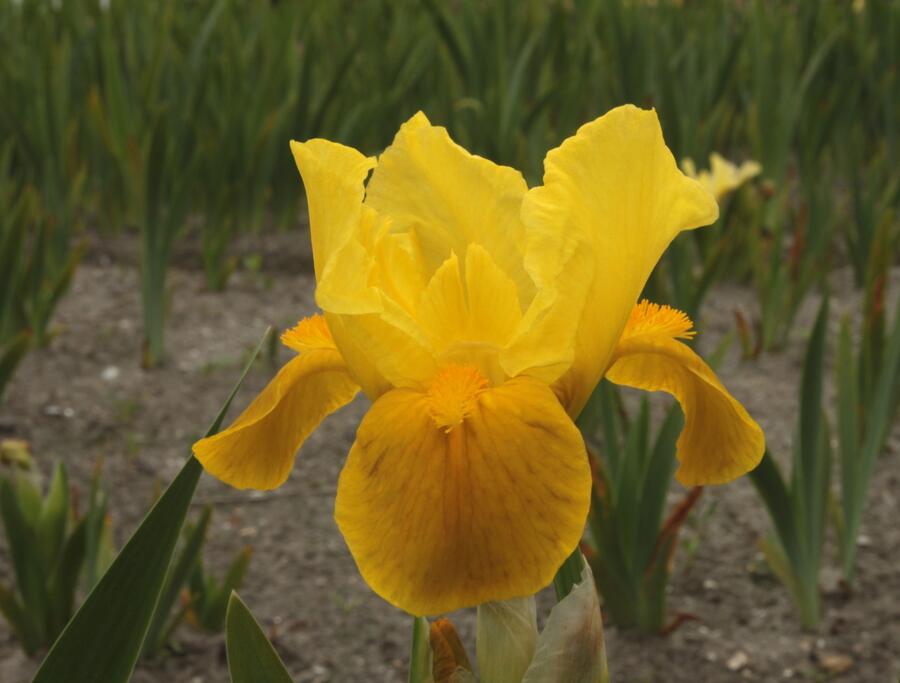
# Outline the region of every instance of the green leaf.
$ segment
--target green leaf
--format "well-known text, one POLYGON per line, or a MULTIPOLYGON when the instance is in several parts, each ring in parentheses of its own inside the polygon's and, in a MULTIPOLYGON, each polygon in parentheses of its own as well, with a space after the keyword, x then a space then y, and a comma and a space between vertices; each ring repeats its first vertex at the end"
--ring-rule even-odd
POLYGON ((423 617, 414 617, 411 642, 410 663, 408 683, 429 683, 432 678, 432 661, 429 636, 430 628, 427 619, 423 617))
POLYGON ((787 486, 778 466, 767 449, 758 466, 748 474, 754 486, 760 495, 774 524, 781 545, 790 552, 795 552, 797 547, 796 530, 791 501, 787 486))
POLYGON ((580 548, 575 548, 571 555, 567 558, 554 577, 554 586, 558 602, 564 599, 581 579, 582 569, 585 562, 583 555, 580 548))
POLYGON ((41 645, 42 639, 39 622, 35 618, 35 614, 24 607, 18 596, 0 583, 0 612, 6 619, 11 629, 18 639, 23 650, 29 656, 33 655, 41 645))
POLYGON ((37 529, 42 563, 46 567, 51 567, 55 564, 65 538, 69 516, 68 479, 65 467, 62 463, 58 463, 48 492, 43 501, 37 529))
POLYGON ((115 553, 112 544, 111 524, 107 515, 107 495, 100 485, 100 470, 98 467, 93 477, 89 494, 87 511, 84 518, 85 530, 85 575, 87 590, 92 590, 102 576, 112 563, 115 553))
POLYGON ((248 609, 235 592, 229 600, 227 615, 226 638, 228 665, 232 683, 294 683, 273 647, 248 609))
POLYGON ((800 409, 800 456, 804 476, 811 476, 817 469, 816 465, 818 458, 817 445, 820 434, 820 424, 822 416, 821 402, 823 379, 823 367, 825 348, 825 337, 829 308, 827 297, 822 303, 812 331, 804 362, 802 377, 800 409))
POLYGON ((645 467, 645 474, 639 501, 638 520, 634 567, 640 572, 645 570, 656 546, 659 535, 669 488, 671 483, 676 461, 675 456, 677 441, 684 423, 682 412, 677 404, 671 407, 659 429, 652 453, 645 467))
POLYGON ((4 388, 11 378, 16 368, 30 347, 31 339, 31 335, 26 332, 22 332, 15 337, 12 341, 5 346, 0 348, 0 398, 2 398, 4 388))
POLYGON ((48 597, 51 611, 48 637, 51 641, 57 637, 71 617, 74 605, 75 594, 82 567, 84 563, 86 543, 86 521, 82 519, 65 542, 58 561, 49 579, 47 586, 48 597))
POLYGON ((155 654, 165 643, 162 635, 169 633, 171 629, 165 628, 180 593, 200 557, 208 528, 212 509, 207 506, 204 510, 198 523, 190 528, 180 553, 170 568, 153 617, 145 639, 143 652, 145 656, 155 654))
POLYGON ((23 493, 34 488, 24 477, 17 477, 17 487, 5 478, 0 483, 0 513, 3 519, 9 551, 15 574, 17 587, 25 609, 42 621, 46 611, 47 600, 45 582, 44 567, 41 562, 34 528, 29 522, 24 511, 28 507, 34 507, 22 503, 30 494, 23 493))
POLYGON ((208 597, 201 623, 205 629, 211 632, 218 632, 223 628, 227 613, 227 607, 229 596, 241 587, 252 555, 252 550, 245 547, 235 558, 229 567, 222 581, 221 586, 216 586, 208 597))
MULTIPOLYGON (((53 646, 41 666, 33 683, 58 683, 62 681, 102 681, 106 683, 125 683, 129 680, 155 609, 185 516, 202 470, 198 461, 192 455, 180 472, 151 510, 53 646)), ((242 374, 206 435, 217 432, 237 391, 264 343, 265 337, 253 353, 242 374)))

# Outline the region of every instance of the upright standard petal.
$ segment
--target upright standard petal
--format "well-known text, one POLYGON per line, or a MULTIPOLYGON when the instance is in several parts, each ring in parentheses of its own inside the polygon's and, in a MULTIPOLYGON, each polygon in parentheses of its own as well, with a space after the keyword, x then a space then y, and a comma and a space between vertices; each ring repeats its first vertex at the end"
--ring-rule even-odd
POLYGON ((196 442, 193 447, 194 454, 209 474, 236 488, 271 489, 278 487, 288 478, 297 451, 308 436, 326 416, 350 402, 360 388, 348 373, 341 356, 335 347, 321 316, 315 316, 302 322, 283 336, 284 343, 301 353, 283 367, 276 376, 229 428, 215 435, 196 442))
POLYGON ((673 395, 680 403, 685 416, 685 426, 677 443, 677 457, 680 463, 676 478, 686 486, 726 483, 751 470, 759 463, 765 449, 765 439, 762 430, 737 400, 733 398, 704 361, 679 339, 692 337, 691 322, 684 313, 644 301, 634 308, 626 328, 615 350, 612 364, 605 376, 612 382, 650 391, 664 391, 673 395))
POLYGON ((432 126, 421 111, 403 125, 392 143, 380 157, 367 189, 366 204, 393 219, 397 224, 416 231, 424 259, 433 273, 454 251, 464 261, 467 244, 481 244, 500 268, 516 283, 521 301, 531 300, 535 287, 523 267, 524 232, 520 217, 520 206, 528 187, 520 172, 472 154, 453 142, 443 127, 432 126))
POLYGON ((364 191, 364 181, 375 164, 375 159, 361 154, 356 149, 322 139, 313 139, 303 143, 291 141, 291 149, 306 190, 315 271, 318 281, 325 275, 327 265, 336 251, 347 242, 360 220, 364 191))
POLYGON ((575 235, 593 257, 592 280, 585 284, 573 283, 574 287, 586 287, 587 297, 580 291, 572 292, 573 299, 585 302, 581 316, 573 366, 562 379, 558 392, 571 415, 577 416, 605 369, 631 309, 662 252, 679 231, 713 223, 719 212, 714 198, 696 182, 681 173, 663 139, 656 113, 629 106, 620 107, 586 125, 545 158, 544 185, 530 190, 523 204, 522 213, 529 237, 526 265, 538 280, 553 281, 566 266, 566 259, 556 258, 557 273, 548 270, 546 254, 556 240, 565 245, 575 235))
POLYGON ((591 477, 582 437, 547 386, 523 376, 491 389, 476 369, 450 366, 439 373, 429 393, 394 389, 376 401, 362 423, 339 481, 335 517, 361 573, 373 590, 393 604, 415 615, 435 614, 477 604, 533 594, 551 581, 556 571, 580 539, 589 506, 591 477))
POLYGON ((326 313, 336 342, 352 376, 370 398, 374 399, 394 384, 414 383, 416 378, 431 371, 432 358, 410 331, 411 326, 398 306, 393 304, 372 282, 374 273, 386 265, 375 256, 385 251, 375 247, 386 238, 390 227, 390 219, 363 205, 364 182, 375 161, 348 147, 315 138, 305 143, 292 142, 291 146, 307 192, 317 282, 316 301, 326 313))

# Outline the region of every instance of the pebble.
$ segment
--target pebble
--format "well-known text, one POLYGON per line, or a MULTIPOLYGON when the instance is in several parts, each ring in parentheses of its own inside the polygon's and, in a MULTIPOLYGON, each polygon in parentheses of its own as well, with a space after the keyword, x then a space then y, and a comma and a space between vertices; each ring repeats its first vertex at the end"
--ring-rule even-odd
POLYGON ((731 671, 738 671, 746 667, 749 662, 747 654, 739 650, 732 655, 726 662, 726 667, 731 671))
POLYGON ((63 407, 52 404, 44 407, 44 415, 52 417, 62 417, 68 419, 75 417, 75 410, 69 406, 63 407))

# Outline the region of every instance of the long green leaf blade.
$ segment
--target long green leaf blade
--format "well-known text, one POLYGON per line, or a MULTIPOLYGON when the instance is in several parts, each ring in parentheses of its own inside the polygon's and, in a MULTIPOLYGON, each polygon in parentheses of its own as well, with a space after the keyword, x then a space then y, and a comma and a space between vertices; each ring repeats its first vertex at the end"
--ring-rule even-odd
MULTIPOLYGON (((50 650, 32 683, 58 683, 62 681, 78 681, 102 683, 126 683, 131 676, 157 603, 184 519, 202 470, 198 461, 192 455, 177 476, 151 510, 50 650)), ((263 337, 206 435, 212 435, 218 431, 229 406, 265 341, 263 337)))

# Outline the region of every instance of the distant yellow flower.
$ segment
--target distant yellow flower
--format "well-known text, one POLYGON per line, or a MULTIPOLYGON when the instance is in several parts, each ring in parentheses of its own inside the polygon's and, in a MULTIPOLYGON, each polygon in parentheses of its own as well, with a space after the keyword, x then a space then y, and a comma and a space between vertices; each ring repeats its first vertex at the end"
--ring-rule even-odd
POLYGON ((738 166, 730 162, 717 153, 712 153, 710 157, 710 171, 702 170, 698 172, 692 159, 687 158, 682 161, 681 168, 687 175, 696 180, 719 200, 759 174, 762 170, 760 164, 755 161, 749 160, 738 166))
POLYGON ((373 403, 361 423, 339 480, 334 516, 364 578, 376 592, 401 609, 420 615, 532 594, 547 584, 581 537, 590 502, 591 476, 583 440, 573 422, 600 379, 675 394, 685 410, 686 426, 678 445, 679 479, 687 485, 725 482, 751 469, 763 454, 763 433, 698 356, 677 339, 691 335, 688 318, 670 309, 635 303, 651 271, 669 242, 682 230, 712 223, 719 214, 715 200, 700 184, 681 174, 665 144, 655 113, 625 105, 586 125, 546 157, 544 185, 529 190, 520 173, 468 153, 420 113, 402 126, 391 146, 377 160, 320 138, 291 146, 307 192, 320 316, 309 317, 283 336, 284 342, 298 352, 228 430, 195 444, 194 452, 209 473, 239 488, 274 489, 287 479, 298 447, 325 416, 350 401, 360 387, 373 403))

